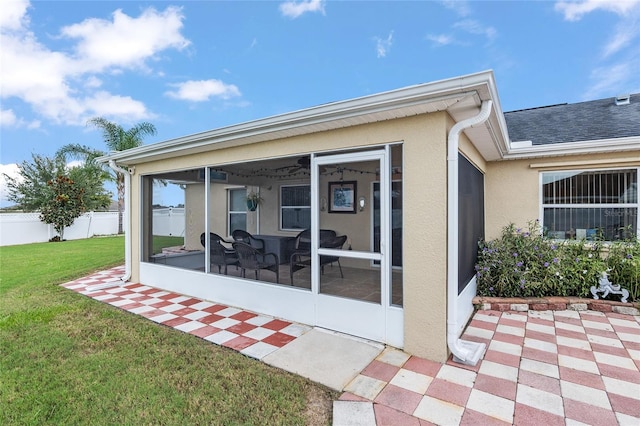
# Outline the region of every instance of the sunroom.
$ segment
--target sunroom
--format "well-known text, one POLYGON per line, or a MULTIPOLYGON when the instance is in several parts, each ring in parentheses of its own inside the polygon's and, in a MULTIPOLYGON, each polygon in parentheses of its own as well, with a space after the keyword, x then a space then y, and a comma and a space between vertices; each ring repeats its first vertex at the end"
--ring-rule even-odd
POLYGON ((316 267, 320 267, 319 293, 381 304, 381 208, 387 208, 391 221, 390 305, 402 307, 402 144, 393 144, 372 150, 360 150, 313 156, 318 165, 317 182, 318 191, 317 220, 322 236, 321 248, 330 248, 340 253, 325 253, 318 264, 310 261, 310 235, 312 217, 311 154, 232 164, 220 164, 191 169, 144 175, 143 180, 144 195, 143 200, 143 242, 142 261, 234 278, 254 279, 264 284, 285 286, 311 291, 311 278, 316 267), (169 196, 165 193, 173 193, 172 200, 178 195, 178 205, 184 205, 184 234, 169 240, 170 246, 163 246, 164 237, 153 230, 162 229, 166 217, 155 212, 169 196), (382 158, 389 154, 391 184, 381 188, 382 158), (252 249, 241 259, 236 252, 240 243, 248 244, 252 249), (383 207, 381 200, 381 190, 389 191, 388 201, 383 207), (260 202, 252 205, 251 196, 255 196, 260 202))
POLYGON ((475 242, 484 233, 483 175, 487 162, 499 158, 507 139, 499 104, 492 72, 485 72, 330 104, 188 136, 109 155, 103 159, 116 168, 127 166, 130 229, 128 278, 144 284, 389 344, 428 359, 444 360, 449 352, 447 345, 451 335, 459 336, 472 311, 475 242), (157 213, 170 193, 179 195, 174 205, 184 206, 184 232, 176 242, 158 234, 164 219, 157 213), (249 197, 260 201, 255 208, 247 204, 249 197))

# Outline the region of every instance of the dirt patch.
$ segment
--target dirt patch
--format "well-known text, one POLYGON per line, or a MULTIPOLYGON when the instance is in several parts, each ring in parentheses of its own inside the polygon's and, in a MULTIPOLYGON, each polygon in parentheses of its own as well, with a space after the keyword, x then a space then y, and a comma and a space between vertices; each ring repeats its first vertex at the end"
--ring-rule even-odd
POLYGON ((328 389, 324 389, 317 385, 308 387, 306 397, 307 401, 306 408, 304 415, 306 425, 331 425, 332 421, 333 401, 339 397, 339 393, 328 389))

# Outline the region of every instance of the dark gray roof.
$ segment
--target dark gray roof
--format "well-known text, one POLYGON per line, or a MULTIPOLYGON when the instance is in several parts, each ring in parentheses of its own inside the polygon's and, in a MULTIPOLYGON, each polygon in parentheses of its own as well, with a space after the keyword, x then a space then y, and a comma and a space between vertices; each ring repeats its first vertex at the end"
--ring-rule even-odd
POLYGON ((612 98, 569 104, 563 104, 508 112, 504 113, 511 142, 532 141, 533 145, 537 145, 619 138, 634 136, 640 136, 640 93, 631 95, 629 105, 616 105, 616 98, 612 98))

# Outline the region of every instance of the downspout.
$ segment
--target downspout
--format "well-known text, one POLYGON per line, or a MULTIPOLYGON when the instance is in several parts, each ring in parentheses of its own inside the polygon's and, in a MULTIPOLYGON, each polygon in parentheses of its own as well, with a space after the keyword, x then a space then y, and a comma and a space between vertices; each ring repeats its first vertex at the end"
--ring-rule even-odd
POLYGON ((128 170, 118 166, 117 165, 114 160, 109 160, 109 167, 115 171, 124 174, 125 193, 124 216, 123 215, 125 238, 125 274, 118 280, 87 287, 87 291, 95 291, 107 288, 114 287, 125 284, 131 277, 131 235, 130 206, 131 178, 132 170, 128 170))
POLYGON ((125 192, 124 218, 123 216, 124 223, 125 239, 125 275, 120 278, 122 282, 128 281, 131 277, 131 222, 130 218, 131 210, 131 179, 132 169, 125 169, 118 166, 114 160, 109 160, 109 166, 115 171, 124 174, 125 192))
POLYGON ((458 203, 459 180, 458 175, 459 135, 464 130, 482 124, 488 119, 492 108, 492 100, 482 101, 481 110, 477 115, 457 123, 451 129, 448 136, 448 150, 447 157, 448 173, 447 198, 448 206, 447 229, 447 344, 454 357, 454 361, 469 365, 475 365, 484 353, 487 346, 483 343, 470 342, 459 339, 458 332, 459 327, 457 317, 458 305, 457 301, 458 295, 458 212, 459 208, 458 203))

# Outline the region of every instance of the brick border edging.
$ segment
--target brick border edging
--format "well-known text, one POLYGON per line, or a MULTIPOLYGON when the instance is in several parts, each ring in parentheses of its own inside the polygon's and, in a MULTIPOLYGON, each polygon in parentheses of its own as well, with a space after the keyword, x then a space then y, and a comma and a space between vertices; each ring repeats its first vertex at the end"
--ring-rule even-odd
POLYGON ((598 299, 593 299, 570 297, 525 298, 509 298, 487 297, 477 296, 473 298, 473 304, 479 310, 512 311, 517 311, 524 312, 530 310, 538 311, 553 310, 567 310, 582 311, 591 310, 603 312, 612 312, 629 315, 640 315, 640 311, 637 304, 598 299))

